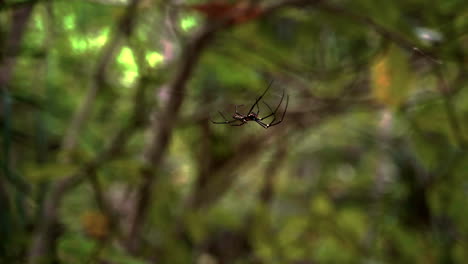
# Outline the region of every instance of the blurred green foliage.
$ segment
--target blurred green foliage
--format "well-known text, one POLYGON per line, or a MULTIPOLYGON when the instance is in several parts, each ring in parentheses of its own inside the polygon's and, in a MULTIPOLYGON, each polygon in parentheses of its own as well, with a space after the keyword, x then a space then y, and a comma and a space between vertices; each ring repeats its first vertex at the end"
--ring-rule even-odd
MULTIPOLYGON (((170 87, 187 57, 185 51, 199 31, 216 20, 190 6, 211 1, 138 1, 134 29, 129 34, 120 22, 128 10, 130 1, 96 0, 58 1, 7 1, 0 1, 0 67, 15 60, 8 85, 2 83, 1 104, 0 263, 27 263, 34 240, 44 220, 45 201, 56 183, 69 176, 82 173, 85 179, 65 194, 59 208, 48 256, 43 263, 274 263, 466 263, 468 259, 468 157, 467 153, 468 93, 468 2, 460 0, 438 1, 323 1, 319 4, 285 5, 272 12, 220 30, 202 54, 181 94, 173 95, 170 87), (130 228, 145 179, 141 175, 148 165, 144 160, 154 132, 151 123, 166 118, 177 121, 169 136, 169 147, 154 173, 156 180, 152 186, 137 250, 128 249, 130 228), (240 110, 244 114, 272 79, 273 87, 263 100, 275 108, 284 89, 291 99, 284 123, 266 130, 252 122, 241 127, 211 124, 210 120, 221 120, 218 109, 230 118, 236 105, 245 104, 240 110), (99 163, 103 152, 120 129, 133 122, 134 97, 140 87, 144 87, 142 123, 113 159, 99 163), (65 137, 94 84, 100 87, 86 120, 77 132, 77 145, 71 152, 64 149, 65 137), (8 44, 15 34, 15 15, 28 5, 34 6, 17 54, 9 54, 8 44), (183 98, 181 110, 168 117, 163 115, 175 96, 183 98), (99 164, 95 173, 85 166, 99 164)), ((268 7, 281 1, 266 0, 254 2, 268 7)), ((261 117, 269 110, 260 103, 261 117)))

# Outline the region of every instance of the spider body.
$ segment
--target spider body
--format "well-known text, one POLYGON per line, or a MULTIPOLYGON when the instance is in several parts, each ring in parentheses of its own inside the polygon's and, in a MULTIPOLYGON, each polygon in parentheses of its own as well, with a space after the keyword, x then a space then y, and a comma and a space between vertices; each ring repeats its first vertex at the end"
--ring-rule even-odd
POLYGON ((252 113, 247 114, 249 115, 244 116, 240 114, 235 114, 233 117, 234 119, 241 120, 245 122, 250 121, 257 121, 258 119, 258 115, 256 115, 256 114, 252 112, 252 113))
POLYGON ((251 107, 247 115, 238 112, 238 107, 242 106, 244 105, 235 105, 235 112, 232 117, 232 120, 227 120, 223 114, 218 111, 220 115, 225 121, 218 122, 211 120, 212 123, 217 124, 228 124, 232 126, 241 126, 245 124, 250 121, 253 121, 257 123, 261 126, 266 129, 270 127, 278 124, 282 122, 284 117, 287 110, 289 100, 289 96, 286 97, 286 104, 285 109, 282 115, 280 120, 276 121, 276 114, 283 101, 284 97, 284 90, 280 101, 274 111, 267 103, 263 102, 268 108, 272 112, 268 115, 263 117, 259 117, 260 109, 258 104, 263 97, 271 86, 272 82, 270 84, 261 96, 257 98, 253 105, 251 107), (262 121, 270 117, 274 117, 270 123, 266 123, 262 121), (252 111, 256 106, 257 112, 252 111))
MULTIPOLYGON (((233 119, 233 121, 240 121, 241 123, 237 125, 240 126, 245 124, 249 121, 256 121, 254 122, 260 121, 257 114, 253 112, 252 112, 247 115, 243 116, 245 115, 235 113, 232 117, 233 119)), ((221 122, 217 122, 211 121, 216 124, 220 124, 220 123, 221 122)), ((222 124, 224 124, 224 122, 221 123, 222 124)))

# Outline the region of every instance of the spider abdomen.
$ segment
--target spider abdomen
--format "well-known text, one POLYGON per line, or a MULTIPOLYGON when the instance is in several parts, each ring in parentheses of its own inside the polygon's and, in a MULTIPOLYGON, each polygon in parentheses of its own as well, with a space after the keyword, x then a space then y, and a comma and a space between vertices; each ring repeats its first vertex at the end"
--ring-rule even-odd
POLYGON ((234 114, 233 117, 234 119, 239 120, 243 120, 246 118, 243 116, 238 114, 234 114))
POLYGON ((258 118, 257 114, 253 113, 251 113, 247 115, 246 118, 247 119, 250 121, 254 121, 258 119, 258 118))

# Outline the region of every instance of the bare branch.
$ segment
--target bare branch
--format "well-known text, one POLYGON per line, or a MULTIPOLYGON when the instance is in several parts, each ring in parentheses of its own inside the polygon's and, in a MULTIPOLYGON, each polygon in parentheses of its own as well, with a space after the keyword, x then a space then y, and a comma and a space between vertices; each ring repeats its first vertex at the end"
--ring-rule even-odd
POLYGON ((151 142, 145 152, 145 158, 149 166, 141 171, 141 176, 143 180, 138 192, 139 196, 130 229, 129 239, 127 242, 127 247, 130 252, 136 252, 139 246, 139 235, 148 210, 152 187, 155 180, 154 174, 161 161, 166 149, 181 106, 184 98, 186 84, 191 76, 194 69, 198 62, 202 52, 222 25, 214 25, 205 27, 195 35, 186 48, 182 58, 181 66, 170 87, 170 95, 167 106, 159 120, 154 120, 151 128, 152 136, 151 142))
POLYGON ((106 77, 106 71, 114 56, 119 47, 120 47, 124 37, 128 37, 132 32, 134 27, 137 8, 138 4, 141 0, 132 0, 125 13, 118 23, 116 31, 112 39, 108 41, 106 46, 102 49, 102 54, 96 66, 96 70, 94 74, 88 91, 83 102, 75 114, 67 130, 62 143, 62 149, 65 155, 66 161, 75 148, 78 140, 78 136, 80 131, 89 117, 98 93, 105 87, 106 77))
POLYGON ((16 11, 16 10, 33 5, 39 2, 46 1, 50 1, 48 0, 35 0, 13 1, 15 2, 9 1, 9 3, 5 3, 4 0, 0 0, 0 12, 4 10, 12 9, 16 11))
MULTIPOLYGON (((27 25, 31 17, 35 2, 30 2, 29 4, 17 9, 12 12, 11 26, 7 37, 4 44, 0 42, 0 114, 4 120, 2 126, 3 137, 2 144, 2 171, 2 176, 0 180, 0 206, 5 213, 4 216, 6 225, 1 227, 2 233, 6 236, 10 235, 8 222, 11 220, 9 214, 11 209, 9 193, 6 181, 10 181, 17 187, 24 184, 19 177, 11 177, 11 173, 10 164, 11 160, 10 149, 10 139, 6 136, 11 134, 11 118, 12 114, 11 107, 11 98, 9 94, 9 86, 18 55, 27 25)), ((0 252, 4 250, 8 240, 7 237, 0 247, 0 252)), ((27 184, 23 186, 29 187, 27 184)))
POLYGON ((436 69, 435 68, 435 73, 438 80, 437 88, 443 100, 445 111, 446 112, 450 129, 455 139, 457 144, 460 148, 464 148, 466 145, 465 140, 463 136, 462 127, 457 116, 457 115, 452 98, 452 94, 445 78, 441 70, 438 65, 435 65, 436 69))
MULTIPOLYGON (((354 13, 342 7, 336 6, 323 2, 316 7, 332 14, 333 14, 345 17, 352 20, 369 27, 377 33, 388 40, 396 44, 402 48, 410 52, 414 52, 414 49, 417 45, 412 42, 401 35, 395 32, 389 30, 383 26, 379 24, 369 17, 364 16, 360 14, 354 13)), ((423 52, 426 54, 430 54, 430 52, 424 50, 423 52)))
POLYGON ((287 153, 287 140, 283 140, 285 141, 278 143, 280 144, 277 148, 274 155, 273 155, 272 159, 265 170, 264 176, 264 180, 263 184, 259 193, 259 199, 261 204, 265 206, 271 205, 273 199, 274 193, 274 184, 278 170, 287 153))
POLYGON ((23 37, 28 23, 31 17, 32 12, 36 2, 34 1, 29 1, 28 4, 20 8, 14 10, 12 16, 12 22, 10 30, 9 29, 10 34, 6 41, 5 47, 3 47, 0 56, 0 87, 1 91, 7 91, 9 83, 16 61, 16 57, 20 50, 23 37))
POLYGON ((94 177, 98 169, 110 161, 116 158, 121 154, 129 140, 135 131, 141 124, 141 120, 144 113, 144 98, 142 90, 147 86, 143 81, 137 88, 135 92, 133 113, 128 123, 118 131, 111 140, 107 148, 105 149, 93 159, 88 162, 80 169, 71 175, 60 180, 53 185, 50 192, 46 198, 44 204, 44 208, 35 234, 30 249, 28 259, 28 264, 38 264, 48 260, 48 254, 54 226, 56 222, 58 210, 59 210, 64 197, 69 191, 77 186, 89 177, 94 177))

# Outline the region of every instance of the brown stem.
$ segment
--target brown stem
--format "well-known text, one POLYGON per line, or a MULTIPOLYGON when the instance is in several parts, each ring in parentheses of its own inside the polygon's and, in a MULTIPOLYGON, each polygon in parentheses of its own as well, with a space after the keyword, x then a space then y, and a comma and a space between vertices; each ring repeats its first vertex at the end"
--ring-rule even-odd
POLYGON ((30 2, 26 5, 13 11, 11 27, 9 31, 10 33, 5 44, 4 49, 0 55, 0 88, 2 91, 6 91, 12 76, 13 69, 15 65, 17 56, 20 50, 23 37, 29 20, 30 20, 32 12, 36 2, 34 1, 28 1, 30 2))
POLYGON ((166 108, 161 116, 160 120, 154 120, 151 127, 152 135, 151 142, 145 152, 145 159, 149 165, 140 171, 143 181, 138 190, 139 197, 130 227, 129 238, 127 242, 127 247, 131 253, 135 253, 139 247, 140 235, 145 219, 154 181, 156 179, 155 174, 157 169, 161 162, 162 158, 166 151, 170 136, 174 127, 178 114, 184 98, 186 84, 192 75, 192 73, 199 60, 203 50, 206 48, 215 34, 221 28, 221 25, 207 26, 194 36, 185 49, 181 66, 172 83, 169 88, 170 92, 170 96, 166 108))
POLYGON ((445 111, 446 112, 450 129, 459 148, 465 148, 465 141, 463 136, 462 127, 457 116, 455 108, 453 104, 452 95, 453 94, 449 87, 445 78, 441 70, 438 65, 435 65, 435 73, 438 80, 437 88, 443 100, 445 111))
POLYGON ((278 169, 287 153, 287 139, 286 141, 281 142, 272 159, 269 163, 265 171, 264 180, 263 184, 259 193, 259 199, 261 203, 265 206, 269 206, 273 200, 274 192, 274 184, 278 169))
MULTIPOLYGON (((27 25, 31 17, 32 12, 35 5, 35 1, 31 1, 21 8, 16 9, 12 12, 11 25, 5 43, 0 43, 0 114, 6 123, 10 123, 11 117, 11 102, 9 96, 9 87, 16 61, 21 48, 21 45, 27 25)), ((10 217, 11 213, 11 200, 7 182, 10 171, 10 165, 11 159, 9 143, 9 139, 5 137, 2 146, 3 151, 2 156, 2 163, 4 163, 1 174, 0 183, 0 207, 3 212, 4 222, 4 226, 0 227, 0 234, 4 237, 4 241, 0 247, 0 254, 5 253, 11 233, 10 217)), ((10 129, 9 124, 1 127, 5 135, 10 134, 10 129)), ((3 42, 3 36, 0 36, 0 42, 3 42)))

